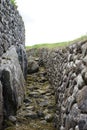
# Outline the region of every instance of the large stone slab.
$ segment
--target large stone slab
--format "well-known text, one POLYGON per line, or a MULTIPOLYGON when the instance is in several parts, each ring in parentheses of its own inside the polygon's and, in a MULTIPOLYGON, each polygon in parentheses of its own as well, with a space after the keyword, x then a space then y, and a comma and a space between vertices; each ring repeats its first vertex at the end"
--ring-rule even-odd
POLYGON ((3 117, 3 96, 2 93, 3 95, 2 85, 0 81, 0 129, 2 127, 3 117))
POLYGON ((24 79, 22 71, 19 63, 18 56, 16 52, 16 50, 14 46, 12 46, 2 57, 0 69, 1 75, 1 80, 3 88, 3 93, 4 105, 5 115, 7 119, 9 117, 7 116, 14 115, 15 115, 17 110, 22 104, 24 97, 25 92, 24 83, 24 79))

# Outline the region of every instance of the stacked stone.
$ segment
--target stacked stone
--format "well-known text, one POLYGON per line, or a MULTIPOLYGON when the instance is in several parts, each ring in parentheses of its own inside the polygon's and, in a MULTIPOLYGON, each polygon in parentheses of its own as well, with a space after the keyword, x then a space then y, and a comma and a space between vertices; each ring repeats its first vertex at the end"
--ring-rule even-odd
POLYGON ((31 57, 29 56, 35 57, 39 57, 39 49, 35 48, 31 48, 33 49, 29 49, 25 52, 27 52, 27 57, 31 57))
POLYGON ((39 58, 39 64, 44 64, 46 59, 46 57, 48 54, 49 50, 46 48, 42 48, 36 49, 38 48, 31 48, 33 49, 28 49, 27 52, 27 57, 33 57, 37 58, 35 57, 39 58))
POLYGON ((26 75, 27 62, 26 53, 24 48, 25 40, 25 30, 23 21, 16 8, 11 2, 10 0, 0 0, 0 130, 3 121, 3 117, 6 119, 8 119, 16 114, 17 109, 21 106, 24 96, 24 77, 26 75), (24 76, 22 75, 24 74, 24 76))
MULTIPOLYGON (((55 91, 56 106, 55 121, 55 125, 58 129, 59 130, 87 130, 87 97, 86 93, 87 89, 87 40, 83 41, 82 41, 75 43, 64 49, 49 50, 44 48, 39 50, 38 53, 40 54, 38 54, 40 62, 44 64, 46 68, 49 80, 55 91)), ((31 51, 32 53, 32 50, 31 51)), ((34 55, 34 52, 33 53, 34 55)))
POLYGON ((47 56, 47 57, 44 58, 48 60, 45 61, 45 65, 47 70, 49 80, 54 88, 55 89, 56 105, 55 124, 57 126, 58 130, 87 130, 87 41, 82 41, 75 44, 70 45, 68 48, 61 50, 57 50, 49 52, 47 56))

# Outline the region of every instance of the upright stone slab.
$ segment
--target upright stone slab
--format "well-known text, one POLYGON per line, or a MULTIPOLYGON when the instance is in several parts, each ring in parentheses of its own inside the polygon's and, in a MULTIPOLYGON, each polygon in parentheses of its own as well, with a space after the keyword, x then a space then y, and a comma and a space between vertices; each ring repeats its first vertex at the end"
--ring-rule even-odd
POLYGON ((2 93, 3 95, 2 85, 0 81, 0 129, 2 127, 3 117, 3 96, 2 93))
POLYGON ((14 46, 12 46, 6 53, 2 55, 2 60, 0 68, 0 71, 2 75, 1 76, 1 80, 3 87, 3 94, 4 104, 4 108, 6 112, 5 113, 6 118, 11 115, 15 115, 17 110, 22 104, 24 98, 25 92, 24 83, 24 79, 22 71, 19 63, 18 56, 16 52, 16 50, 14 46))

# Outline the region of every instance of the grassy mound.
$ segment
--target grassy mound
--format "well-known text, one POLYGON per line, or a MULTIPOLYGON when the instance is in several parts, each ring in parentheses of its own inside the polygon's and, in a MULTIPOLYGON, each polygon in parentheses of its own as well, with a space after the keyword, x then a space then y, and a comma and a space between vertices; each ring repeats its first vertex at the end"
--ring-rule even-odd
POLYGON ((82 36, 78 38, 71 41, 64 42, 56 43, 48 43, 36 44, 32 46, 26 46, 26 49, 37 48, 51 48, 49 49, 54 48, 65 47, 73 43, 81 41, 87 40, 87 35, 83 35, 85 36, 82 36))

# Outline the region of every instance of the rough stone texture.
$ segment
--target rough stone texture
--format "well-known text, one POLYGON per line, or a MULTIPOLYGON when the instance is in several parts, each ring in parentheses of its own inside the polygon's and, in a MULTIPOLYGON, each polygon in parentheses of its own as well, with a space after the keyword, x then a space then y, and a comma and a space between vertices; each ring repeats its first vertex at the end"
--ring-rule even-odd
POLYGON ((22 18, 14 5, 13 6, 10 0, 1 0, 0 3, 0 130, 3 121, 3 117, 8 120, 9 116, 13 116, 16 114, 16 110, 21 106, 24 96, 24 76, 25 76, 26 78, 27 66, 27 59, 25 50, 24 45, 25 47, 25 31, 24 24, 22 18), (23 73, 24 75, 23 77, 23 73))
POLYGON ((16 52, 16 50, 14 46, 12 46, 12 47, 8 49, 8 51, 4 54, 2 56, 2 60, 0 68, 1 76, 1 80, 3 87, 3 95, 4 103, 4 107, 5 113, 3 114, 7 117, 11 115, 15 115, 17 110, 22 104, 24 97, 24 79, 20 65, 18 60, 18 56, 16 52))
POLYGON ((39 54, 40 62, 41 60, 44 64, 46 68, 49 80, 51 84, 55 91, 56 103, 55 123, 55 125, 58 129, 59 130, 87 130, 87 40, 83 41, 82 41, 75 43, 64 49, 57 49, 53 50, 41 49, 45 51, 39 51, 38 56, 39 54))
POLYGON ((25 78, 26 78, 27 72, 27 58, 25 49, 23 45, 22 44, 18 44, 16 47, 16 49, 18 56, 19 62, 21 66, 21 68, 23 72, 25 78))
POLYGON ((36 61, 34 57, 28 57, 28 71, 27 69, 28 74, 34 73, 39 71, 39 65, 37 61, 36 61))
POLYGON ((2 93, 3 93, 1 81, 0 84, 0 129, 2 127, 3 117, 3 98, 2 93))
POLYGON ((10 0, 1 0, 0 3, 0 44, 2 45, 0 45, 3 49, 3 52, 6 51, 9 47, 10 46, 13 44, 13 45, 22 44, 24 45, 25 41, 24 42, 25 38, 24 32, 25 32, 24 28, 24 24, 21 17, 18 12, 15 8, 11 3, 10 0))
POLYGON ((48 54, 48 49, 46 48, 42 48, 38 49, 36 48, 32 48, 34 49, 29 49, 25 52, 27 52, 27 55, 28 59, 32 59, 30 58, 33 57, 33 60, 38 61, 39 66, 43 66, 45 62, 47 59, 46 58, 48 54))
POLYGON ((15 45, 17 47, 17 51, 19 58, 20 63, 24 74, 26 75, 26 67, 27 69, 26 64, 27 60, 26 59, 26 55, 24 47, 25 41, 25 31, 24 24, 22 18, 19 14, 19 13, 16 8, 12 5, 10 0, 1 0, 0 3, 0 56, 2 56, 2 54, 6 52, 11 45, 15 45))
POLYGON ((87 46, 87 41, 82 41, 75 44, 73 44, 66 48, 65 49, 49 51, 48 55, 45 56, 45 63, 44 61, 47 71, 49 80, 55 90, 56 102, 56 106, 57 108, 55 116, 55 125, 56 125, 58 129, 64 128, 64 130, 69 130, 73 129, 86 130, 87 128, 87 79, 87 59, 86 61, 87 53, 86 54, 87 46))

